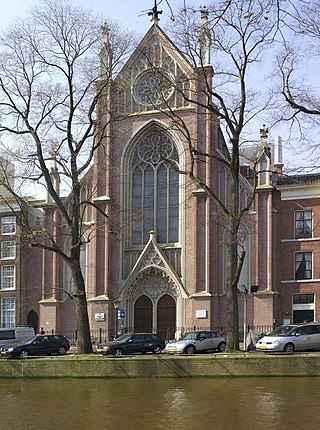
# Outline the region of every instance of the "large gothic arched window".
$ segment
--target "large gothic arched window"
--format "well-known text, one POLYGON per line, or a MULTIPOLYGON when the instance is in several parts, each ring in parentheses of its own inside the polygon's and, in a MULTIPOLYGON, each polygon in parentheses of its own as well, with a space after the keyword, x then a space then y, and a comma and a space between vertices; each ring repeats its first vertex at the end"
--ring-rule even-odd
POLYGON ((131 214, 132 220, 131 224, 132 232, 131 236, 133 245, 144 244, 149 240, 149 230, 155 230, 157 235, 157 239, 159 243, 170 243, 178 241, 179 210, 179 175, 176 168, 178 165, 178 155, 174 143, 168 134, 159 128, 153 128, 138 141, 132 158, 131 167, 131 214))

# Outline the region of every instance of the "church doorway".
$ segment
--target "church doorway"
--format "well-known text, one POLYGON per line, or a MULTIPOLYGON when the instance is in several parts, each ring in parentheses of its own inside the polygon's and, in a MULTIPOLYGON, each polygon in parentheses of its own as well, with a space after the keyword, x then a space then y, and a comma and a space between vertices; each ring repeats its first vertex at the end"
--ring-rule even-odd
POLYGON ((176 304, 174 299, 169 294, 165 294, 158 300, 157 307, 157 333, 161 336, 166 340, 174 339, 175 335, 176 327, 176 304))
POLYGON ((153 327, 152 320, 152 303, 150 299, 145 295, 141 295, 136 301, 134 307, 134 332, 152 332, 153 327))
POLYGON ((38 314, 33 310, 32 310, 28 313, 27 318, 27 325, 34 328, 36 334, 38 331, 38 314))

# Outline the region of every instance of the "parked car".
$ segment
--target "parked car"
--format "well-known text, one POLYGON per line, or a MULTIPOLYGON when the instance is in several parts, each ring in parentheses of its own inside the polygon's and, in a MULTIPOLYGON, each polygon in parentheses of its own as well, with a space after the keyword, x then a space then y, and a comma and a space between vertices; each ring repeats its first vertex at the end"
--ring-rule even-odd
POLYGON ((180 340, 176 341, 171 341, 166 345, 165 352, 172 354, 179 353, 191 354, 208 351, 215 350, 219 352, 223 352, 226 346, 226 342, 225 338, 221 336, 219 332, 213 331, 195 331, 193 332, 185 333, 180 340))
POLYGON ((19 341, 5 345, 0 348, 0 356, 9 358, 18 357, 26 358, 30 355, 34 356, 37 355, 48 355, 53 354, 64 355, 69 350, 70 346, 70 342, 65 336, 61 335, 35 335, 37 336, 32 336, 22 339, 19 341))
POLYGON ((259 351, 281 351, 291 353, 295 351, 300 351, 320 349, 320 323, 306 323, 302 324, 282 325, 267 335, 258 340, 256 344, 256 349, 259 351))
POLYGON ((165 342, 161 337, 156 334, 148 333, 133 333, 129 334, 125 334, 117 338, 113 341, 107 342, 103 344, 97 345, 96 352, 106 355, 110 354, 117 357, 121 356, 124 354, 140 353, 144 354, 148 352, 151 352, 155 354, 159 354, 165 346, 165 342))

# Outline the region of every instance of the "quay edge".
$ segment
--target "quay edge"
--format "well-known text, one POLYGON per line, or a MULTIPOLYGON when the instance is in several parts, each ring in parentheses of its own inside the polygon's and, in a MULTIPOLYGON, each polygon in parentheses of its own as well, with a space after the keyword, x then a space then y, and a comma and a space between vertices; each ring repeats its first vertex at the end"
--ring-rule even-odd
POLYGON ((162 354, 158 356, 132 356, 117 358, 92 355, 69 355, 62 357, 54 357, 19 359, 0 359, 0 378, 179 378, 224 377, 267 377, 282 376, 286 377, 299 376, 320 376, 320 355, 313 354, 279 355, 231 354, 224 354, 193 356, 167 356, 162 354))

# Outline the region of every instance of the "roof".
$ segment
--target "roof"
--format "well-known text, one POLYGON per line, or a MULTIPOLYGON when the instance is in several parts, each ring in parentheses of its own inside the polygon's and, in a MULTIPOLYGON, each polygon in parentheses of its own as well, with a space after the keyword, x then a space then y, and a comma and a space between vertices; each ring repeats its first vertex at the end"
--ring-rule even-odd
POLYGON ((282 175, 277 178, 277 185, 295 185, 313 183, 320 181, 320 173, 315 173, 313 174, 293 175, 292 176, 286 175, 282 175))

